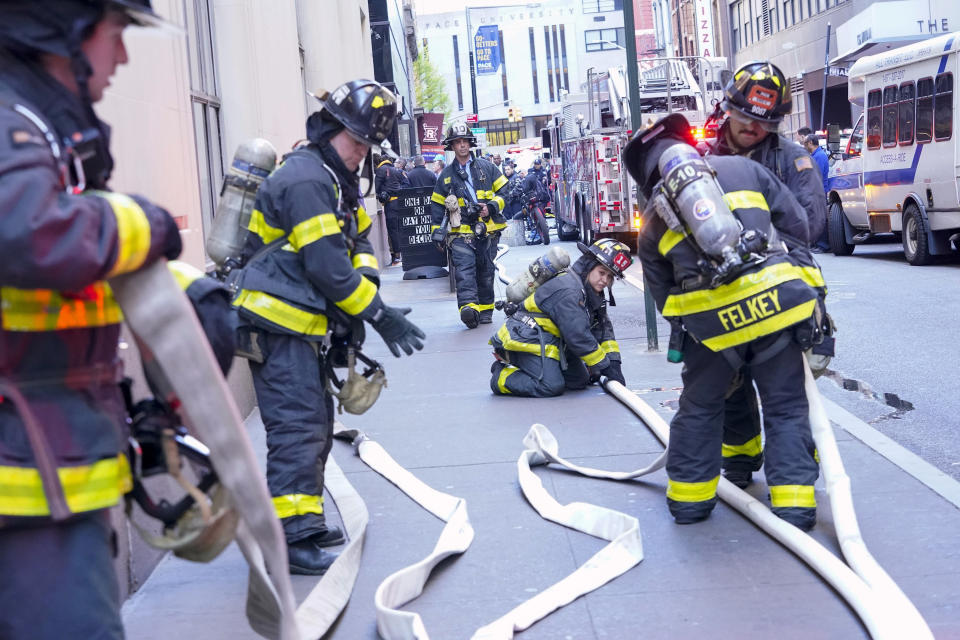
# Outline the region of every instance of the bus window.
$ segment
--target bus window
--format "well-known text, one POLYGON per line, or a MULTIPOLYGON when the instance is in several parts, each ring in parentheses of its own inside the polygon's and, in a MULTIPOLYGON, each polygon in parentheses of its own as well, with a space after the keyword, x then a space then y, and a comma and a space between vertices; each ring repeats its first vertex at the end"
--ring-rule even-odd
POLYGON ((858 156, 861 155, 863 140, 863 120, 862 118, 858 120, 848 141, 846 152, 848 157, 858 156))
POLYGON ((867 126, 867 145, 868 149, 878 149, 881 145, 881 90, 873 90, 868 93, 867 126))
POLYGON ((898 118, 897 95, 897 89, 894 85, 883 89, 882 139, 883 147, 895 146, 897 142, 897 126, 898 118))
POLYGON ((953 88, 952 73, 942 73, 936 77, 936 95, 934 109, 934 136, 937 141, 950 139, 952 133, 952 113, 953 109, 952 98, 953 88))
POLYGON ((924 78, 917 81, 916 91, 917 95, 916 108, 916 140, 918 144, 927 143, 932 140, 933 124, 933 104, 934 82, 932 78, 924 78))
POLYGON ((901 145, 912 145, 914 136, 914 84, 911 82, 899 85, 899 109, 898 140, 901 145))

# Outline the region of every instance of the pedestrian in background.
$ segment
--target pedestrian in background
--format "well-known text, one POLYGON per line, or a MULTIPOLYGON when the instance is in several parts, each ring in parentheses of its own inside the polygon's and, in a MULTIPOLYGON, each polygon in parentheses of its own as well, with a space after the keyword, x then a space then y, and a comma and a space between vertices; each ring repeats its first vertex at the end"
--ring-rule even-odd
POLYGON ((435 161, 434 160, 434 165, 433 169, 435 174, 438 175, 442 172, 445 166, 445 160, 442 155, 438 155, 435 161))
POLYGON ((425 167, 425 161, 422 155, 413 157, 413 169, 408 173, 407 177, 409 182, 409 186, 414 187, 434 187, 437 179, 437 175, 425 167))
MULTIPOLYGON (((828 190, 829 159, 825 151, 819 144, 819 138, 816 134, 810 133, 804 138, 803 145, 821 174, 824 195, 824 199, 828 190)), ((829 246, 827 234, 827 228, 825 224, 818 238, 811 250, 815 253, 822 253, 829 250, 829 246)))

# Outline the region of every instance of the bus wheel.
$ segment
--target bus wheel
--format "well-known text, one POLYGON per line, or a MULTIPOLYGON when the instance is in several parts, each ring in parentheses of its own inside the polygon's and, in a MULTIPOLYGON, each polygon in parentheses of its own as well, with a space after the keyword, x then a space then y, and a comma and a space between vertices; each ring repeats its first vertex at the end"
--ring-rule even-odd
POLYGON ((909 204, 904 208, 903 221, 902 242, 905 256, 910 265, 919 266, 931 264, 933 260, 933 256, 930 252, 928 235, 929 231, 928 224, 914 204, 909 204))
POLYGON ((830 249, 835 256, 849 256, 854 252, 855 245, 846 241, 845 228, 846 224, 841 203, 835 201, 830 203, 828 221, 828 241, 830 249))

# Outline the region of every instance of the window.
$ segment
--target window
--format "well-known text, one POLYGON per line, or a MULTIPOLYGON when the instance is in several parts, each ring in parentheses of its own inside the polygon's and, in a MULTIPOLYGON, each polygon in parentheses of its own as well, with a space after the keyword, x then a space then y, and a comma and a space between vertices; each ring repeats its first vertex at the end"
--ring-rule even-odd
POLYGON ((881 125, 882 117, 881 110, 882 99, 880 90, 873 90, 868 93, 867 107, 867 145, 868 149, 878 149, 881 145, 881 125))
MULTIPOLYGON (((500 52, 501 64, 505 65, 506 63, 504 43, 502 30, 498 30, 498 41, 500 52)), ((504 73, 501 75, 504 106, 509 106, 508 96, 507 75, 508 74, 504 73)))
POLYGON ((888 147, 895 146, 897 142, 897 125, 898 119, 897 96, 897 89, 894 85, 883 89, 882 126, 882 142, 884 147, 888 147))
POLYGON ((783 0, 782 9, 783 23, 782 27, 785 29, 789 27, 792 23, 790 19, 790 0, 783 0))
POLYGON ((863 118, 861 117, 858 121, 849 139, 846 152, 849 156, 860 155, 862 151, 863 139, 863 118))
POLYGON ((740 30, 734 27, 732 31, 732 37, 731 41, 735 52, 743 47, 743 44, 739 41, 740 34, 740 30))
POLYGON ((533 87, 534 101, 535 104, 539 104, 539 92, 537 72, 537 63, 535 47, 534 28, 529 26, 528 30, 529 34, 529 41, 531 61, 533 87))
POLYGON ((522 137, 524 129, 523 123, 510 122, 504 119, 483 121, 481 126, 487 129, 486 136, 488 144, 492 146, 501 146, 515 144, 522 137))
POLYGON ((609 50, 614 50, 623 47, 625 42, 624 27, 616 28, 593 30, 586 30, 584 33, 585 37, 586 51, 591 52, 609 50))
POLYGON ((914 138, 914 115, 915 103, 914 105, 915 91, 914 84, 911 82, 899 85, 899 107, 898 140, 901 145, 912 145, 914 138))
POLYGON ((559 33, 562 56, 562 70, 564 86, 569 92, 568 62, 567 59, 567 51, 565 35, 565 26, 561 24, 559 27, 559 33))
POLYGON ((933 122, 934 82, 932 78, 925 78, 917 81, 916 90, 917 95, 916 112, 916 140, 918 144, 927 143, 932 140, 933 122))
POLYGON ((191 101, 199 178, 201 212, 203 228, 206 233, 211 227, 223 174, 223 156, 221 134, 220 111, 221 106, 215 62, 215 47, 211 17, 212 12, 209 0, 184 0, 184 7, 187 21, 190 73, 191 101))
POLYGON ((583 13, 586 14, 603 12, 618 11, 622 11, 622 4, 623 0, 583 0, 583 13))
POLYGON ((548 87, 550 99, 550 103, 559 98, 559 87, 557 87, 556 98, 554 92, 554 80, 553 63, 551 53, 551 43, 549 26, 544 25, 544 33, 546 52, 547 71, 548 87))
POLYGON ((453 53, 453 57, 455 72, 455 76, 457 91, 458 110, 463 111, 463 91, 462 86, 460 64, 458 44, 458 37, 455 33, 452 37, 453 53))
POLYGON ((934 137, 937 141, 949 139, 952 135, 952 96, 953 90, 952 73, 940 73, 936 78, 936 92, 934 104, 934 137))

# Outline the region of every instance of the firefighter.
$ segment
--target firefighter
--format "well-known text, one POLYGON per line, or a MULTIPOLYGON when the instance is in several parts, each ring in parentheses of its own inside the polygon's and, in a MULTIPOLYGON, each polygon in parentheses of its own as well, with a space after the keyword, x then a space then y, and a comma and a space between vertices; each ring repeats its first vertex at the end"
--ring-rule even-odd
POLYGON ((504 189, 506 206, 503 212, 504 218, 508 220, 513 219, 521 210, 524 203, 523 196, 522 179, 511 164, 508 163, 504 165, 503 175, 508 181, 504 189))
POLYGON ((402 171, 395 167, 393 161, 386 155, 376 162, 375 177, 375 191, 378 201, 383 205, 389 244, 391 252, 391 266, 399 263, 401 259, 400 246, 400 220, 399 207, 396 201, 400 190, 410 186, 408 179, 402 171))
POLYGON ((471 149, 477 145, 475 138, 464 123, 456 123, 449 128, 444 143, 445 149, 454 151, 455 159, 440 173, 433 193, 431 210, 434 230, 440 228, 447 213, 450 226, 446 239, 455 271, 458 307, 461 321, 470 329, 492 322, 494 306, 494 261, 501 230, 507 225, 503 215, 506 179, 490 161, 472 156, 471 149), (452 204, 447 206, 448 195, 452 204))
POLYGON ((645 197, 659 199, 646 207, 638 252, 650 290, 663 316, 684 329, 684 339, 670 342, 683 353, 683 387, 678 410, 671 423, 667 469, 668 479, 667 500, 671 513, 681 525, 705 519, 714 507, 721 465, 724 397, 739 372, 747 369, 755 379, 764 409, 764 426, 767 442, 766 475, 774 514, 806 531, 815 524, 814 482, 818 472, 803 383, 803 350, 816 339, 815 311, 823 279, 808 250, 807 215, 792 194, 769 170, 742 157, 697 156, 686 119, 674 114, 637 133, 624 151, 624 162, 645 197), (697 225, 717 224, 724 220, 733 230, 734 244, 725 245, 722 262, 706 251, 705 240, 696 235, 697 225), (677 189, 703 189, 700 197, 681 199, 677 189), (663 155, 671 170, 661 183, 658 162, 663 155), (696 160, 676 162, 674 152, 688 152, 696 160), (681 222, 670 225, 661 210, 673 211, 681 222), (706 187, 716 185, 713 197, 706 187))
POLYGON ((0 342, 0 635, 3 639, 123 638, 119 593, 113 562, 116 545, 108 511, 131 486, 124 407, 118 383, 123 374, 118 354, 121 314, 105 279, 139 269, 159 258, 176 258, 182 247, 177 225, 166 211, 142 198, 107 191, 112 165, 108 126, 98 119, 92 105, 100 100, 117 66, 129 61, 122 37, 126 26, 160 23, 148 0, 18 1, 0 2, 0 209, 3 213, 0 270, 2 332, 0 342))
POLYGON ((341 529, 326 525, 323 506, 323 469, 332 444, 333 404, 326 377, 330 340, 358 346, 363 338, 363 321, 371 323, 395 356, 422 348, 423 333, 404 316, 410 310, 386 306, 379 295, 377 263, 368 236, 372 224, 360 198, 358 168, 372 147, 382 144, 396 121, 396 99, 390 91, 372 80, 354 80, 318 97, 322 108, 307 119, 308 145, 289 154, 258 190, 244 252, 244 275, 234 304, 240 310, 242 341, 261 354, 250 368, 267 438, 267 483, 286 536, 291 573, 321 575, 336 557, 323 548, 343 542, 341 529))
MULTIPOLYGON (((731 77, 724 88, 724 99, 719 107, 727 114, 714 142, 707 145, 707 155, 739 155, 755 160, 773 172, 793 194, 806 212, 810 242, 819 238, 825 228, 827 212, 820 173, 805 150, 798 144, 776 133, 784 116, 792 110, 792 104, 789 83, 779 68, 769 62, 753 62, 740 67, 731 77)), ((724 447, 724 476, 742 489, 750 483, 752 475, 762 464, 761 424, 756 395, 748 372, 737 389, 733 391, 726 405, 724 447)))
POLYGON ((533 397, 552 397, 561 395, 567 389, 582 389, 604 376, 625 384, 621 364, 621 355, 607 311, 605 289, 612 286, 614 278, 622 279, 623 273, 632 263, 629 247, 612 239, 600 239, 590 246, 578 245, 583 255, 569 268, 537 287, 507 319, 490 341, 496 359, 491 368, 491 388, 494 394, 533 397))

